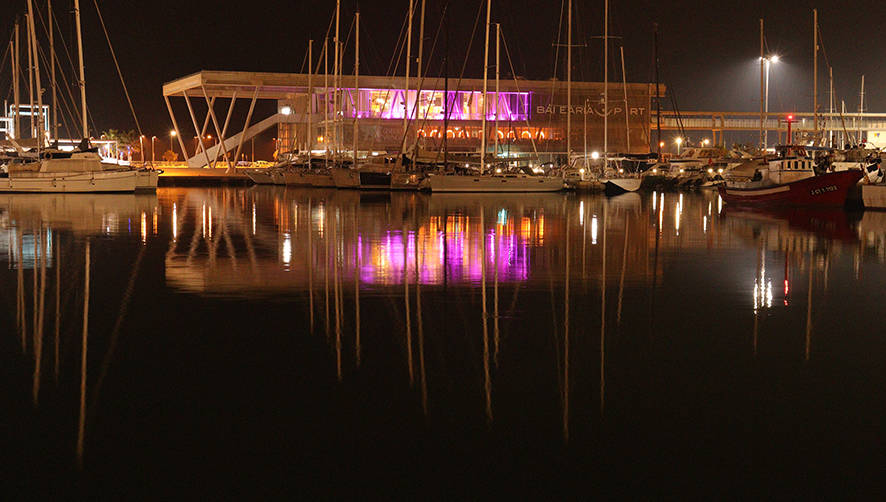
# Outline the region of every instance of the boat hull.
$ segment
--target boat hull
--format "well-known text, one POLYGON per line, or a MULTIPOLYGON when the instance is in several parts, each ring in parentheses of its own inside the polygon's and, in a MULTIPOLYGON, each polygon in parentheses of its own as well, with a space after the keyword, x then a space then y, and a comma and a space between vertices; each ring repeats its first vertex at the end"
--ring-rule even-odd
POLYGON ((270 174, 267 170, 262 171, 247 171, 246 173, 249 178, 256 184, 273 184, 273 180, 270 174))
POLYGON ((309 187, 326 188, 334 188, 335 184, 331 175, 327 173, 306 171, 289 171, 284 173, 284 181, 287 186, 309 187))
POLYGON ((141 171, 137 171, 135 191, 140 192, 154 192, 157 190, 159 178, 161 171, 157 170, 143 170, 141 171))
POLYGON ((109 171, 111 172, 61 173, 45 174, 37 176, 16 176, 0 178, 0 193, 95 193, 132 192, 136 190, 138 174, 136 171, 109 171))
POLYGON ((731 188, 725 184, 717 187, 720 195, 726 204, 756 206, 793 206, 816 207, 840 207, 845 205, 849 190, 864 174, 859 170, 852 170, 815 176, 784 184, 775 185, 759 188, 731 188))
POLYGON ((434 175, 427 178, 427 187, 433 192, 556 192, 564 189, 563 179, 559 178, 535 176, 513 177, 495 176, 434 175))
POLYGON ((618 195, 630 192, 635 192, 641 187, 642 179, 638 178, 618 178, 616 179, 610 179, 605 181, 605 193, 612 195, 618 195))

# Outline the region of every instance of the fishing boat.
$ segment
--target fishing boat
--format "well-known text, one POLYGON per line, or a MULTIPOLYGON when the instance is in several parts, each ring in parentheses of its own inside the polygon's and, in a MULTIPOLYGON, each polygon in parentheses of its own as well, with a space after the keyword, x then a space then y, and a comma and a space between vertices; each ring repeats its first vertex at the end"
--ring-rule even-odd
POLYGON ((719 193, 725 203, 736 205, 838 207, 845 205, 849 191, 863 176, 862 171, 857 169, 816 175, 813 166, 813 159, 807 156, 802 147, 791 145, 777 147, 778 158, 772 160, 756 169, 753 177, 747 181, 732 181, 718 186, 719 193))

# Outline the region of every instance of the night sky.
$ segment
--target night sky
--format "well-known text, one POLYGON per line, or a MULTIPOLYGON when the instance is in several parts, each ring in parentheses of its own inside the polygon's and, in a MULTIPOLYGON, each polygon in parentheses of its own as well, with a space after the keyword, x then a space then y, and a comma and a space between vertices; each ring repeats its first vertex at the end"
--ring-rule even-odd
MULTIPOLYGON (((671 88, 681 110, 759 110, 759 17, 765 18, 768 50, 783 59, 771 72, 770 111, 810 111, 812 96, 812 3, 786 1, 660 2, 613 0, 611 4, 611 34, 625 45, 628 81, 652 81, 652 23, 660 24, 662 81, 671 88)), ((235 2, 197 0, 177 1, 102 1, 101 6, 145 134, 165 137, 170 126, 161 91, 162 83, 203 69, 301 72, 309 37, 321 43, 335 6, 335 1, 235 2)), ((883 38, 878 29, 886 4, 875 2, 833 2, 817 4, 825 52, 834 70, 836 92, 850 110, 857 110, 860 76, 866 74, 866 102, 870 111, 884 110, 886 99, 881 86, 886 70, 881 62, 883 38)), ((501 23, 518 75, 533 79, 549 79, 553 74, 553 50, 561 9, 560 0, 494 0, 492 19, 501 23)), ((92 1, 82 0, 88 97, 96 128, 134 128, 92 1)), ((361 74, 386 74, 409 0, 371 1, 361 1, 361 74)), ((574 44, 585 45, 574 52, 574 80, 602 80, 602 40, 603 1, 574 0, 574 44)), ((449 0, 451 72, 457 75, 462 65, 478 9, 485 0, 449 0)), ((15 14, 26 10, 25 0, 7 0, 0 5, 0 29, 6 49, 15 14)), ((437 30, 445 0, 428 0, 426 30, 428 52, 437 30)), ((55 0, 54 9, 73 52, 71 0, 55 0)), ((481 19, 465 75, 481 77, 483 23, 481 19)), ((342 33, 347 33, 358 2, 342 0, 342 33)), ((827 106, 826 59, 820 55, 820 104, 827 106)), ((429 63, 430 75, 440 74, 443 34, 429 63)), ((0 93, 11 98, 8 62, 0 76, 0 93)), ((344 68, 353 71, 353 49, 349 47, 344 68)), ((565 44, 565 16, 561 37, 565 44)), ((45 0, 36 2, 45 9, 45 0)))

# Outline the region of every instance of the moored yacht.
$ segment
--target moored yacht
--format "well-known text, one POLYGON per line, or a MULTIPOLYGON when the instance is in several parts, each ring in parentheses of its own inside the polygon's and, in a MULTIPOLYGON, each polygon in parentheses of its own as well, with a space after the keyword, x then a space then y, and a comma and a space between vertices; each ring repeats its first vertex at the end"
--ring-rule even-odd
MULTIPOLYGON (((84 151, 64 152, 53 150, 47 150, 40 153, 38 157, 21 157, 11 160, 7 167, 7 172, 0 174, 0 192, 63 193, 124 192, 134 192, 139 183, 139 172, 131 169, 108 170, 103 167, 101 158, 96 149, 88 149, 84 151)), ((153 180, 148 176, 142 183, 149 185, 153 180)))

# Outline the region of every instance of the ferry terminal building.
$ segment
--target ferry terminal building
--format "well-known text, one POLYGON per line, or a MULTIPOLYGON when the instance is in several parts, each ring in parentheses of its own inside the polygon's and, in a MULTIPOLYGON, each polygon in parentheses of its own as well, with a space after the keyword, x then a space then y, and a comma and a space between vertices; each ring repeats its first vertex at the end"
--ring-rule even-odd
MULTIPOLYGON (((494 80, 489 80, 484 103, 482 79, 449 79, 447 92, 442 78, 411 79, 407 93, 405 77, 360 76, 358 89, 353 75, 341 76, 337 87, 332 76, 282 73, 202 71, 165 84, 162 90, 183 152, 187 152, 190 167, 214 166, 225 151, 233 156, 247 139, 275 127, 279 151, 327 150, 353 151, 354 120, 359 122, 357 146, 361 157, 374 153, 399 152, 406 136, 406 145, 417 145, 424 150, 439 150, 445 134, 450 152, 475 152, 480 149, 484 109, 487 117, 487 151, 492 154, 498 136, 498 157, 534 158, 537 151, 541 160, 562 159, 567 150, 567 117, 571 117, 571 151, 583 153, 586 140, 588 151, 604 151, 604 83, 595 82, 572 82, 570 100, 567 96, 567 82, 555 80, 502 79, 496 94, 494 80), (229 125, 234 104, 246 101, 251 107, 244 124, 229 125), (260 100, 276 101, 276 113, 266 118, 254 115, 254 104, 260 100), (224 140, 203 152, 199 144, 182 139, 209 134, 224 140), (448 102, 449 122, 444 132, 445 98, 448 102)), ((655 93, 654 83, 610 83, 608 91, 608 150, 613 153, 650 153, 650 111, 655 93)))

